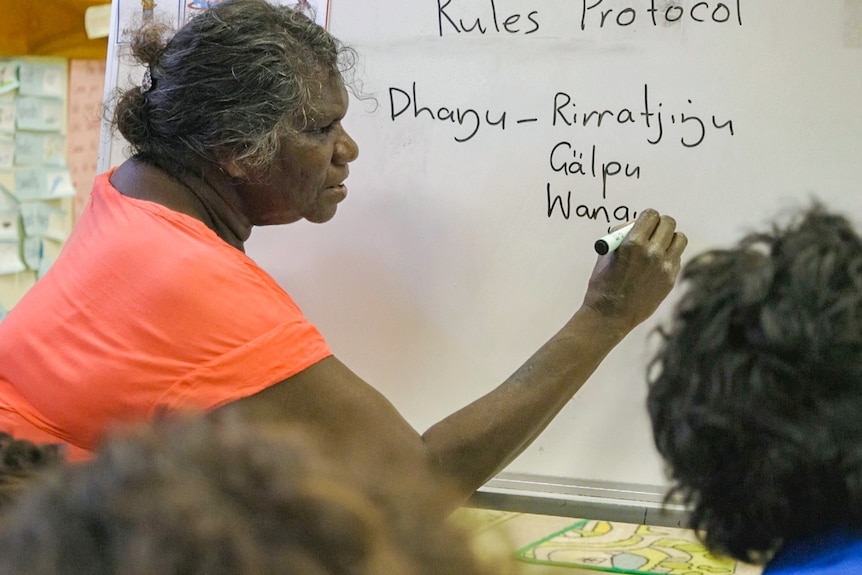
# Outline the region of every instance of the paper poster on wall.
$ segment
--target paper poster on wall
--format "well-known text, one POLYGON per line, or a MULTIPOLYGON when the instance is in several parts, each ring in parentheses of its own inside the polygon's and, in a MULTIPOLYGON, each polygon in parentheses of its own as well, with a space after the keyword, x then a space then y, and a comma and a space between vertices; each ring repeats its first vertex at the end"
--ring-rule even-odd
POLYGON ((50 268, 56 260, 63 243, 61 243, 40 237, 25 237, 21 245, 23 260, 27 268, 36 272, 36 277, 41 278, 50 268))
POLYGON ((15 195, 4 186, 0 183, 0 209, 11 208, 18 208, 19 203, 15 195))
POLYGON ((22 243, 23 258, 26 266, 32 270, 37 270, 40 268, 43 256, 44 250, 43 246, 44 242, 41 237, 25 237, 22 243))
MULTIPOLYGON (((224 0, 119 0, 118 9, 117 28, 115 36, 119 44, 128 43, 131 32, 147 22, 154 22, 164 24, 177 28, 202 11, 219 3, 224 0)), ((329 7, 329 0, 276 0, 277 4, 293 6, 308 14, 313 14, 316 22, 322 26, 327 26, 329 7)))
POLYGON ((24 56, 0 60, 0 275, 4 276, 0 285, 0 297, 7 307, 13 306, 51 264, 42 256, 44 242, 61 247, 71 230, 70 197, 75 193, 65 156, 70 137, 67 132, 68 62, 67 58, 24 56))
POLYGON ((20 209, 21 217, 26 235, 50 238, 59 241, 65 241, 67 236, 65 229, 66 211, 43 202, 28 202, 21 204, 20 209))
POLYGON ((16 125, 19 130, 49 131, 60 132, 63 126, 65 103, 63 99, 55 98, 25 97, 18 97, 15 109, 16 125))
POLYGON ((66 80, 67 72, 65 62, 41 62, 25 61, 20 64, 19 73, 19 84, 18 89, 20 95, 39 96, 57 98, 64 98, 66 91, 66 80))
POLYGON ((19 83, 18 78, 18 70, 19 64, 15 61, 8 60, 6 61, 0 61, 0 94, 12 91, 18 88, 19 83))
POLYGON ((0 97, 0 133, 10 134, 14 133, 16 120, 16 99, 11 96, 7 96, 3 97, 0 97))
POLYGON ((21 259, 19 252, 19 243, 17 240, 13 241, 4 241, 0 240, 0 275, 17 273, 25 270, 26 267, 21 259))
POLYGON ((15 139, 9 135, 4 135, 0 132, 0 171, 8 171, 12 169, 15 155, 15 139))
MULTIPOLYGON (((65 158, 66 138, 62 134, 56 133, 24 132, 19 132, 15 135, 14 144, 15 155, 14 160, 14 165, 42 165, 61 166, 65 165, 65 158)), ((0 150, 0 169, 2 169, 2 150, 0 150)), ((2 148, 2 140, 0 140, 0 148, 2 148)))
POLYGON ((65 161, 69 169, 76 193, 73 210, 73 221, 77 221, 88 202, 93 181, 96 175, 99 150, 99 127, 101 119, 106 61, 72 60, 69 65, 68 130, 69 135, 65 161))
POLYGON ((75 192, 68 169, 64 168, 53 168, 41 167, 20 167, 14 169, 15 194, 19 200, 25 201, 30 200, 47 200, 74 196, 75 192))
MULTIPOLYGON (((328 9, 328 0, 276 0, 272 3, 283 5, 291 6, 309 15, 314 15, 315 21, 320 25, 326 27, 327 23, 328 9)), ((183 23, 187 21, 204 10, 219 3, 224 0, 188 0, 181 3, 183 14, 182 19, 183 23)))
POLYGON ((15 207, 4 207, 0 209, 0 241, 19 241, 19 228, 18 224, 19 218, 19 210, 15 207))

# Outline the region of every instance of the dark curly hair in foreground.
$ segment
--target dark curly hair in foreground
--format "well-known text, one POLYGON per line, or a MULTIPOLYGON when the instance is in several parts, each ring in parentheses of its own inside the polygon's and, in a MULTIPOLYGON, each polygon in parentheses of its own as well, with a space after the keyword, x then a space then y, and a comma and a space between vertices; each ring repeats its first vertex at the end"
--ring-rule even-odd
POLYGON ((63 460, 63 454, 60 446, 53 444, 36 444, 30 441, 17 439, 8 433, 0 431, 0 508, 4 508, 16 499, 30 484, 34 483, 40 473, 60 464, 63 460))
POLYGON ((447 520, 445 507, 435 499, 444 495, 428 487, 435 484, 422 469, 407 468, 394 460, 390 469, 370 469, 361 454, 333 456, 303 429, 277 424, 248 424, 234 416, 161 423, 130 436, 111 439, 94 460, 47 472, 8 509, 0 526, 0 574, 30 575, 54 573, 97 575, 243 574, 348 575, 496 575, 502 572, 479 564, 461 530, 447 520))
POLYGON ((709 548, 749 562, 766 562, 782 543, 841 527, 862 528, 862 241, 848 221, 816 204, 785 226, 745 237, 735 249, 710 251, 695 258, 684 268, 682 277, 687 287, 650 369, 648 404, 656 445, 668 465, 675 486, 672 492, 681 493, 693 507, 691 522, 709 548))

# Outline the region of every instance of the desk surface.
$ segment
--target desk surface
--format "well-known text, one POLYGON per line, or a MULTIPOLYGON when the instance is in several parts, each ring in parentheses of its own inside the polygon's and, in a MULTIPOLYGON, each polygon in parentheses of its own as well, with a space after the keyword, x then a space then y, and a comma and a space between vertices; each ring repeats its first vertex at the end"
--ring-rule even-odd
MULTIPOLYGON (((475 547, 477 552, 498 555, 510 554, 519 549, 573 524, 574 520, 569 517, 549 516, 471 508, 463 508, 456 513, 456 518, 464 523, 470 531, 475 534, 475 547)), ((518 575, 596 575, 597 571, 571 568, 537 565, 518 562, 518 575)))
MULTIPOLYGON (((498 556, 515 551, 563 530, 573 525, 577 520, 569 517, 549 516, 471 508, 464 508, 455 513, 456 520, 462 521, 474 535, 475 547, 479 553, 485 553, 498 556)), ((537 565, 518 561, 518 575, 596 575, 602 571, 569 567, 537 565)), ((759 575, 762 569, 748 565, 740 565, 737 570, 738 575, 759 575)))

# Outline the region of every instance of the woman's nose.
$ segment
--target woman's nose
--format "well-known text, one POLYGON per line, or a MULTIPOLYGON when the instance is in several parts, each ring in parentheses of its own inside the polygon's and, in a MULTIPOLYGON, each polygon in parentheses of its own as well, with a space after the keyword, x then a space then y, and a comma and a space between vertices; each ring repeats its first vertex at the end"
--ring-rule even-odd
POLYGON ((341 137, 336 145, 334 162, 338 164, 346 164, 353 161, 358 157, 359 151, 358 146, 354 140, 349 135, 346 130, 342 129, 341 137))

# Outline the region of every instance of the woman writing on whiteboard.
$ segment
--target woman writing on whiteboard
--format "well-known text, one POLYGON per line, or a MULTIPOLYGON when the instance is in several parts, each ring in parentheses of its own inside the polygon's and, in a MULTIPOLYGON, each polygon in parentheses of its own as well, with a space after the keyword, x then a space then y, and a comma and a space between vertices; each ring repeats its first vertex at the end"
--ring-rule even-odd
POLYGON ((674 284, 686 240, 671 218, 645 209, 619 251, 599 259, 580 307, 557 333, 498 388, 419 435, 377 391, 339 361, 287 293, 242 251, 253 226, 330 221, 347 192, 348 164, 358 156, 358 147, 342 125, 349 101, 341 73, 350 65, 351 51, 301 13, 260 0, 228 0, 192 19, 165 44, 158 32, 140 33, 133 51, 146 67, 143 83, 122 95, 115 109, 115 124, 131 146, 131 158, 96 179, 90 204, 54 265, 0 325, 0 429, 37 442, 66 442, 74 457, 86 457, 110 427, 175 411, 212 410, 231 403, 255 417, 309 424, 328 436, 334 447, 349 447, 352 441, 375 444, 382 462, 391 454, 405 454, 435 467, 469 494, 520 454, 575 393, 614 346, 634 327, 650 316, 674 284))

